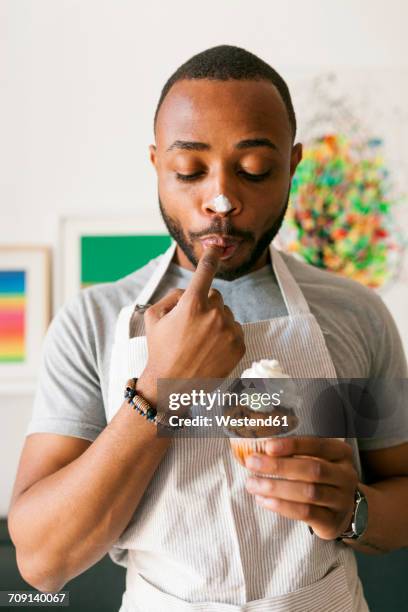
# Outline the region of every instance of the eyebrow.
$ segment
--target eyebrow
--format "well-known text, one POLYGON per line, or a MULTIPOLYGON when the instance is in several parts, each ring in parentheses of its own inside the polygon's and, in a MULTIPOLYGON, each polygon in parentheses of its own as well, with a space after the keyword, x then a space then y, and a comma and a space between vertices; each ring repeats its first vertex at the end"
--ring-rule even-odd
POLYGON ((166 151, 170 151, 175 149, 190 150, 196 150, 200 151, 204 150, 208 150, 211 148, 209 144, 201 142, 176 140, 172 144, 166 151))
POLYGON ((244 149, 256 147, 261 147, 265 146, 270 148, 278 152, 278 147, 268 138, 256 138, 254 139, 249 139, 243 140, 236 144, 236 148, 240 149, 244 149))
MULTIPOLYGON (((176 149, 195 151, 199 151, 210 150, 211 146, 207 143, 195 141, 190 141, 176 140, 168 147, 167 152, 176 149)), ((279 152, 278 147, 268 138, 256 138, 252 139, 246 139, 239 142, 234 146, 238 149, 246 149, 258 147, 268 147, 274 150, 279 152)))

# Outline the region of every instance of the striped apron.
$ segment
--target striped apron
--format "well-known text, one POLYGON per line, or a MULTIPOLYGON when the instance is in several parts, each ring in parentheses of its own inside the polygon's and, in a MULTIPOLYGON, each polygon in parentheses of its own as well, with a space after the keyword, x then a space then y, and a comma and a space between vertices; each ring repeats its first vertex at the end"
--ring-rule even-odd
MULTIPOLYGON (((120 612, 311 612, 317 610, 328 612, 366 612, 368 608, 364 597, 353 550, 341 542, 323 540, 310 533, 306 522, 289 519, 257 505, 244 486, 249 472, 233 458, 227 438, 175 438, 155 473, 127 527, 109 552, 111 559, 127 568, 125 591, 120 612)), ((324 336, 301 291, 276 248, 271 243, 270 252, 272 264, 289 316, 242 324, 247 352, 228 377, 236 378, 256 360, 277 358, 285 372, 295 378, 338 378, 325 342, 324 336)), ((175 241, 161 257, 151 278, 133 304, 123 308, 118 317, 111 359, 107 416, 108 423, 122 404, 124 386, 128 378, 141 375, 147 360, 147 347, 143 319, 135 310, 135 304, 149 302, 175 254, 175 241)), ((356 440, 350 439, 356 468, 361 480, 361 468, 356 440)))

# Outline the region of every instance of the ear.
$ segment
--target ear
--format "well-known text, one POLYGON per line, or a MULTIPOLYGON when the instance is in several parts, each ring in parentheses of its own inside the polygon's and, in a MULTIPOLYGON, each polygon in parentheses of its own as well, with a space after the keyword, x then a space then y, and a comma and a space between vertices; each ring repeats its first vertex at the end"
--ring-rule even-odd
POLYGON ((157 171, 157 150, 155 145, 151 144, 149 147, 150 160, 153 165, 156 169, 157 171))
POLYGON ((297 143, 297 144, 293 146, 291 156, 290 168, 290 172, 291 178, 292 178, 295 172, 297 166, 300 162, 302 158, 303 148, 302 144, 301 143, 297 143))

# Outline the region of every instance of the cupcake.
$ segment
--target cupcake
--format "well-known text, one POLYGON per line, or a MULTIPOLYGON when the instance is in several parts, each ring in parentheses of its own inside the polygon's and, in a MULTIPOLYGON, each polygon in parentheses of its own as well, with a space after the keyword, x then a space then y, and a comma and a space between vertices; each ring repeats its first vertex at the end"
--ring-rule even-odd
POLYGON ((245 460, 251 453, 265 453, 265 443, 273 437, 286 435, 297 427, 299 422, 295 411, 299 405, 300 399, 296 391, 296 387, 289 375, 283 372, 279 363, 276 359, 262 359, 257 362, 253 362, 251 368, 245 369, 240 379, 271 378, 281 379, 279 385, 279 400, 279 405, 261 406, 260 402, 251 401, 255 397, 259 399, 259 390, 252 388, 246 388, 244 392, 249 402, 241 403, 224 411, 224 415, 229 418, 228 425, 225 429, 227 435, 230 439, 231 448, 234 455, 241 464, 245 466, 245 460))

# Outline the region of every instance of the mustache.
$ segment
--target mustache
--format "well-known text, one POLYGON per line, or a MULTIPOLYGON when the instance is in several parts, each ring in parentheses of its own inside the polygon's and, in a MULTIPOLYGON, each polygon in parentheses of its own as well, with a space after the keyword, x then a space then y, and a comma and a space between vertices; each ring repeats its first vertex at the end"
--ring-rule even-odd
POLYGON ((200 238, 206 236, 210 234, 214 235, 221 234, 225 236, 229 236, 232 238, 240 238, 248 240, 253 240, 254 238, 252 232, 245 230, 235 228, 232 224, 230 220, 227 219, 225 223, 214 223, 206 229, 199 232, 188 232, 190 239, 200 238))

